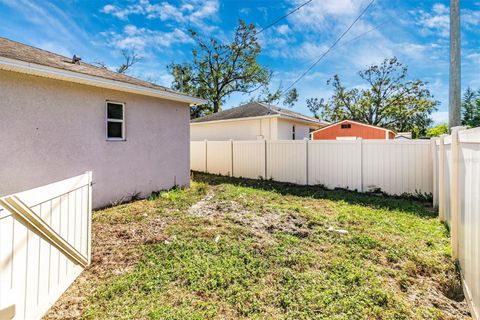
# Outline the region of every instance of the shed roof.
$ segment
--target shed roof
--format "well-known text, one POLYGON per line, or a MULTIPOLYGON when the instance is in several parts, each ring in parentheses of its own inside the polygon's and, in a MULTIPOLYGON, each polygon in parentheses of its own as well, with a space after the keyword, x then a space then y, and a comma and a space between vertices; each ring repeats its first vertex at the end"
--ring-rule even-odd
POLYGON ((139 87, 166 93, 172 96, 178 96, 180 101, 183 97, 186 102, 201 104, 207 102, 201 99, 149 82, 145 81, 123 74, 111 71, 105 68, 86 63, 82 61, 78 64, 72 62, 72 58, 67 57, 31 46, 8 39, 0 37, 0 65, 0 69, 12 70, 17 71, 21 71, 22 67, 13 65, 15 61, 19 61, 29 63, 24 65, 25 69, 34 65, 43 66, 98 78, 106 79, 139 87))
POLYGON ((216 121, 238 119, 275 115, 313 123, 322 124, 324 125, 329 123, 324 122, 312 117, 306 116, 300 113, 285 109, 272 105, 256 102, 252 102, 233 108, 224 110, 216 113, 192 120, 191 123, 202 123, 216 121))

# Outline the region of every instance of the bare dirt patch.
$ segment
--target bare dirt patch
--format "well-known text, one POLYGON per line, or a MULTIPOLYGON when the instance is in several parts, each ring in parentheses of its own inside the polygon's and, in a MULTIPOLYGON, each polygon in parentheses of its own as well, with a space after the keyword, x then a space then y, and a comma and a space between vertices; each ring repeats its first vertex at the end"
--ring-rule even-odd
POLYGON ((302 238, 306 237, 310 234, 311 230, 308 226, 308 220, 298 215, 285 214, 272 210, 262 213, 245 210, 239 202, 231 201, 215 201, 215 192, 211 190, 206 197, 194 205, 189 210, 190 214, 207 218, 213 221, 219 218, 229 220, 235 224, 249 229, 255 236, 268 242, 273 241, 272 234, 282 232, 302 238))

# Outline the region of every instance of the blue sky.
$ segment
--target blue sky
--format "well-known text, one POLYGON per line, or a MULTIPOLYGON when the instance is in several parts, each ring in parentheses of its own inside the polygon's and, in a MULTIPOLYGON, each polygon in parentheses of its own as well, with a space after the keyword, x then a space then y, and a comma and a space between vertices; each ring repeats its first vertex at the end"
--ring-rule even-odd
MULTIPOLYGON (((228 42, 239 18, 262 28, 306 0, 248 0, 244 1, 226 0, 168 0, 84 1, 68 0, 62 1, 0 0, 0 36, 8 38, 68 56, 79 55, 87 62, 103 62, 112 68, 122 63, 121 50, 134 48, 143 58, 129 73, 170 87, 171 79, 165 68, 168 63, 189 61, 192 42, 185 30, 192 28, 205 35, 213 35, 228 42)), ((332 52, 296 86, 300 94, 300 99, 293 109, 306 114, 305 99, 311 97, 329 98, 332 89, 325 82, 337 73, 348 87, 360 87, 364 85, 357 75, 358 70, 396 55, 409 69, 410 77, 428 81, 430 90, 441 103, 439 110, 433 117, 437 123, 446 121, 448 117, 449 12, 448 1, 377 0, 374 5, 345 38, 344 43, 332 52), (348 41, 378 26, 381 26, 354 41, 348 41)), ((287 87, 341 34, 370 0, 314 0, 309 4, 260 35, 263 50, 259 62, 274 71, 273 89, 281 83, 287 87)), ((480 88, 480 0, 460 0, 462 9, 462 87, 480 88)), ((227 109, 249 99, 238 94, 231 97, 223 107, 227 109)))

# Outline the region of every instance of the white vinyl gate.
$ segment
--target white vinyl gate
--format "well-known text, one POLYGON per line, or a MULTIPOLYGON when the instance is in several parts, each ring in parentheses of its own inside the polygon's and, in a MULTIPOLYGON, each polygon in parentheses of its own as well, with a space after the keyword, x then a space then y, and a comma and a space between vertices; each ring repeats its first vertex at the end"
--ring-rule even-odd
POLYGON ((0 319, 40 319, 90 262, 91 242, 91 209, 92 191, 91 187, 92 175, 90 171, 82 175, 48 185, 0 198, 0 319))

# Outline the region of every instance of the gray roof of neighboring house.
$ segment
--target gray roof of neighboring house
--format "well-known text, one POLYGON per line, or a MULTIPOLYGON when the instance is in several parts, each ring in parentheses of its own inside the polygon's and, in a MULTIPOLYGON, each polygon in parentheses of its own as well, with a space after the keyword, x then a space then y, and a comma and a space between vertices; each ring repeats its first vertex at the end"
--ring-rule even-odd
POLYGON ((105 68, 86 63, 82 61, 78 64, 72 63, 72 57, 67 57, 14 41, 0 37, 0 57, 8 58, 64 70, 107 79, 135 85, 147 88, 178 94, 187 97, 192 97, 186 94, 172 90, 168 88, 119 73, 111 71, 105 68))
POLYGON ((292 118, 303 121, 313 122, 321 124, 329 124, 312 117, 311 117, 289 110, 278 107, 273 105, 269 105, 264 103, 253 102, 241 106, 221 111, 216 113, 192 120, 191 123, 201 123, 213 121, 226 120, 256 117, 272 115, 278 115, 286 117, 292 118))

